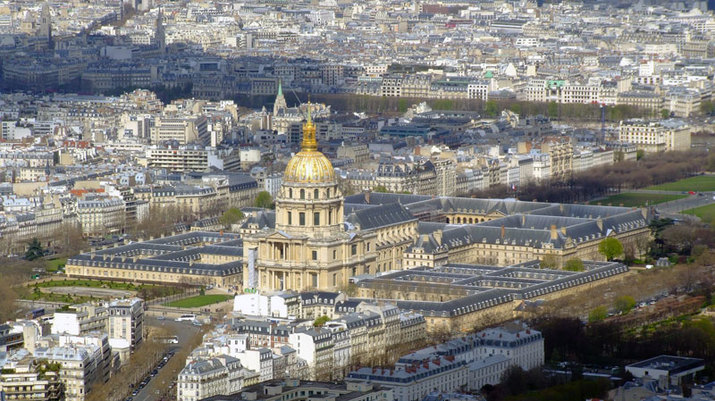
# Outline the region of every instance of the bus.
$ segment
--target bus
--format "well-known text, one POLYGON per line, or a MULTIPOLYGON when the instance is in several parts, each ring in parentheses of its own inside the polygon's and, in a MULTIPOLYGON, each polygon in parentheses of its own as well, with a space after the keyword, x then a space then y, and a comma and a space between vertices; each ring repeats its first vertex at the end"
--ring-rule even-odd
POLYGON ((27 314, 27 318, 32 319, 38 318, 39 317, 45 315, 45 309, 43 308, 36 308, 38 309, 34 309, 27 314))
POLYGON ((158 338, 158 341, 165 344, 178 344, 178 336, 175 335, 173 336, 162 337, 158 338))
POLYGON ((179 322, 182 321, 192 321, 196 319, 196 315, 194 314, 182 314, 181 316, 175 319, 175 321, 179 322))

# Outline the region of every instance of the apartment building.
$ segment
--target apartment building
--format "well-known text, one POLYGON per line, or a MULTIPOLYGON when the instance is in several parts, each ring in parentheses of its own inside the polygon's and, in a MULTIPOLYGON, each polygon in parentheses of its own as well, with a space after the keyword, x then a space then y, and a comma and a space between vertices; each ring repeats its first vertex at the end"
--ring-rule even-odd
POLYGON ((77 200, 77 217, 82 229, 83 235, 90 237, 103 236, 108 234, 124 232, 126 216, 126 209, 124 201, 121 197, 113 197, 88 196, 77 200))
POLYGON ((91 389, 93 385, 98 378, 97 366, 98 362, 94 357, 95 353, 92 352, 92 347, 66 346, 55 346, 50 348, 40 347, 35 350, 34 355, 37 358, 44 359, 51 363, 57 363, 60 367, 59 374, 60 382, 64 385, 66 401, 84 401, 86 395, 91 389))
POLYGON ((296 379, 290 379, 286 380, 280 379, 257 384, 246 387, 240 392, 226 396, 211 397, 203 401, 277 401, 284 400, 307 401, 313 399, 338 399, 342 401, 362 401, 393 400, 392 390, 368 383, 348 383, 303 381, 296 379))
POLYGON ((637 119, 621 121, 618 133, 620 142, 627 143, 635 145, 638 149, 648 152, 677 151, 681 151, 690 149, 691 143, 691 127, 685 122, 681 120, 649 121, 637 119))
POLYGON ((165 169, 172 172, 187 172, 196 171, 203 172, 208 171, 213 167, 223 170, 223 161, 213 150, 196 147, 187 147, 183 146, 178 148, 151 148, 146 150, 147 166, 151 168, 165 169))
POLYGON ((550 169, 549 173, 552 180, 564 180, 570 178, 573 171, 573 146, 568 140, 554 140, 542 143, 541 148, 541 152, 549 156, 550 169))
POLYGON ((144 301, 139 298, 130 298, 128 299, 120 299, 111 301, 107 307, 107 331, 111 339, 121 339, 127 341, 133 350, 144 340, 144 301))
POLYGON ((51 328, 51 333, 55 334, 84 335, 97 331, 105 331, 107 327, 108 312, 106 307, 91 303, 80 304, 74 305, 66 311, 59 311, 55 312, 51 328))
POLYGON ((46 361, 36 359, 29 354, 19 361, 3 366, 2 373, 0 373, 0 392, 4 395, 3 399, 7 401, 61 401, 65 399, 64 386, 60 379, 60 365, 56 363, 50 363, 46 361))
POLYGON ((210 138, 208 130, 208 119, 204 116, 162 116, 156 118, 154 125, 151 129, 151 137, 152 143, 157 144, 167 141, 175 141, 182 146, 191 143, 199 143, 205 146, 210 145, 210 138))
POLYGON ((296 350, 297 356, 307 362, 308 372, 306 376, 313 380, 317 377, 321 377, 330 376, 333 371, 333 350, 335 343, 334 339, 330 330, 319 328, 302 328, 297 330, 289 335, 289 342, 296 350))
POLYGON ((243 386, 243 368, 239 360, 227 355, 223 355, 211 358, 202 358, 188 362, 178 375, 177 386, 177 401, 198 401, 212 396, 233 394, 241 390, 243 386))
POLYGON ((343 144, 337 148, 337 158, 342 159, 350 159, 354 161, 354 163, 359 164, 368 161, 370 158, 370 153, 366 144, 343 144))
POLYGON ((432 391, 451 392, 466 389, 468 383, 469 373, 467 365, 462 361, 457 361, 450 357, 441 357, 408 366, 399 366, 394 369, 373 368, 365 367, 349 373, 346 382, 351 383, 370 383, 392 389, 395 401, 408 401, 421 400, 432 391))

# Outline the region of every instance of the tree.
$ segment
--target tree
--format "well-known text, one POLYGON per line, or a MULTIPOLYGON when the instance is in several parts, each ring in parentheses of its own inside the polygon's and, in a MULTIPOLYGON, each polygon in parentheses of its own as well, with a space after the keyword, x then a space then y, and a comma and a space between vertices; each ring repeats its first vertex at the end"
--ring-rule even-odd
POLYGON ((29 245, 24 257, 27 260, 32 261, 40 258, 44 256, 44 251, 39 240, 37 238, 33 238, 29 245))
POLYGON ((14 319, 16 314, 16 303, 17 295, 15 291, 7 280, 3 279, 4 280, 0 280, 0 294, 3 294, 0 297, 0 322, 3 322, 14 319))
POLYGON ((631 296, 623 295, 616 298, 614 302, 614 308, 623 314, 626 314, 635 307, 636 303, 635 299, 631 296))
POLYGON ((668 119, 666 118, 670 117, 670 111, 666 109, 662 109, 660 112, 661 116, 663 119, 668 119))
POLYGON ((522 114, 522 109, 521 104, 517 103, 513 103, 509 106, 509 110, 517 114, 522 114))
POLYGON ((490 117, 496 117, 496 116, 498 112, 498 107, 496 102, 492 100, 486 102, 485 107, 485 114, 490 117))
POLYGON ((556 268, 557 266, 557 261, 555 256, 551 254, 546 254, 548 255, 544 255, 540 262, 540 268, 545 269, 545 268, 552 269, 556 268))
POLYGON ((564 268, 564 270, 570 271, 574 271, 579 272, 584 270, 584 264, 582 260, 578 258, 572 258, 574 259, 570 259, 565 263, 564 268))
POLYGON ((379 186, 374 187, 373 191, 379 193, 387 193, 389 192, 387 188, 386 187, 382 185, 377 185, 379 186))
POLYGON ((588 318, 589 323, 592 323, 597 322, 603 320, 607 317, 608 312, 606 307, 604 306, 599 306, 590 311, 588 318))
POLYGON ((229 226, 238 222, 244 218, 244 213, 239 209, 234 207, 229 209, 219 218, 219 222, 225 226, 229 226))
POLYGON ((272 197, 269 192, 265 191, 260 191, 262 192, 259 192, 254 202, 254 207, 264 208, 268 209, 269 208, 273 208, 273 201, 272 197))
POLYGON ((554 118, 558 117, 558 108, 559 108, 558 104, 554 102, 549 102, 547 108, 547 113, 549 118, 554 118))
POLYGON ((660 237, 662 240, 666 250, 671 250, 683 255, 690 255, 692 248, 698 240, 699 234, 696 226, 688 224, 679 224, 677 225, 672 225, 662 230, 660 237))
POLYGON ((328 316, 324 315, 315 319, 314 323, 314 327, 321 327, 331 319, 328 316))
POLYGON ((619 255, 623 254, 623 246, 619 240, 613 237, 607 237, 599 243, 598 250, 601 254, 605 256, 608 261, 612 260, 619 255))
POLYGON ((715 102, 711 101, 705 101, 701 102, 701 111, 703 115, 711 115, 715 114, 715 102))
POLYGON ((349 179, 344 179, 338 175, 337 178, 338 183, 338 187, 342 194, 345 196, 353 195, 356 191, 349 179))
POLYGON ((55 250, 59 255, 68 257, 76 255, 86 249, 88 245, 86 240, 85 240, 80 226, 76 224, 63 223, 53 234, 53 245, 55 250))

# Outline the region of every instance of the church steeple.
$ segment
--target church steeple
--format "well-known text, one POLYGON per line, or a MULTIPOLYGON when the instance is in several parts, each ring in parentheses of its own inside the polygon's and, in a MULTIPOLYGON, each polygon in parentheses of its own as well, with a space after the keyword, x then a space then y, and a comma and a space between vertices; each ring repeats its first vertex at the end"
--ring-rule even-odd
POLYGON ((280 114, 284 114, 287 108, 287 104, 282 90, 282 82, 279 78, 277 95, 274 104, 273 111, 273 115, 276 116, 280 114))

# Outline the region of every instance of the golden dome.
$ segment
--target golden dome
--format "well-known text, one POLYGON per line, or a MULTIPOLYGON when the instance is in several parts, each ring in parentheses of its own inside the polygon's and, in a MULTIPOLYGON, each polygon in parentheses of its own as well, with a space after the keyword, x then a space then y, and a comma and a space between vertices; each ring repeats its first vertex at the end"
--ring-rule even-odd
POLYGON ((291 158, 286 167, 282 183, 299 184, 334 183, 336 179, 334 169, 328 158, 322 153, 317 150, 317 144, 315 132, 315 126, 310 117, 310 103, 308 106, 308 120, 303 127, 303 140, 301 146, 301 151, 291 158))

